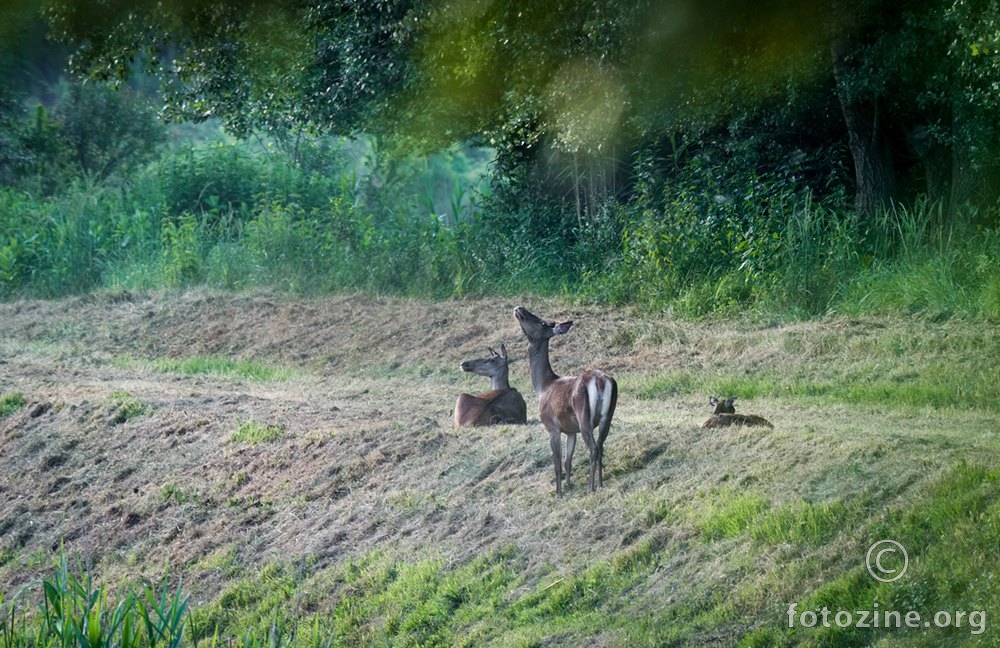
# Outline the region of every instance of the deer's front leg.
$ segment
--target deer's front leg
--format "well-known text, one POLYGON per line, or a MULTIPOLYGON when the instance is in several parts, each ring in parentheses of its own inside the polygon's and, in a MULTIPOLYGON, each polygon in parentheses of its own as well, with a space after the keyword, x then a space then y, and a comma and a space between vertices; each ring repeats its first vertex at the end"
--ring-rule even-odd
POLYGON ((572 487, 570 481, 572 460, 575 449, 576 441, 576 434, 568 434, 566 442, 566 454, 564 467, 565 469, 566 487, 568 488, 572 487))

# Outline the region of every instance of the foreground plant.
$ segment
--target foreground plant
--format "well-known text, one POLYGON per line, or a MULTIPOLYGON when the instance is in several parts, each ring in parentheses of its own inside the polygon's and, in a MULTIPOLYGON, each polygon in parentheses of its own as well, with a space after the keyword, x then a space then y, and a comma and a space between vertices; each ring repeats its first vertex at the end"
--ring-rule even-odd
MULTIPOLYGON (((65 555, 51 578, 44 578, 41 585, 43 597, 35 613, 30 609, 18 605, 23 589, 3 612, 0 646, 7 648, 27 646, 48 646, 92 648, 175 648, 181 645, 187 616, 187 597, 183 596, 179 585, 171 594, 166 574, 158 589, 147 582, 139 593, 126 590, 119 595, 116 603, 106 590, 95 586, 89 572, 79 576, 69 570, 65 555)), ((0 607, 4 599, 0 595, 0 607)))

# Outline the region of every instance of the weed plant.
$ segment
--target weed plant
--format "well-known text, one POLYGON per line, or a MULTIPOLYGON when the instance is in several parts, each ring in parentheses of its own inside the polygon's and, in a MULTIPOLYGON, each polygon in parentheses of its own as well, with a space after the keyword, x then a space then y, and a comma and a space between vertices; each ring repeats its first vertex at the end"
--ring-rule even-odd
POLYGON ((115 391, 110 394, 108 398, 114 410, 112 420, 114 424, 121 424, 130 420, 148 413, 150 411, 150 407, 128 392, 122 391, 115 391))

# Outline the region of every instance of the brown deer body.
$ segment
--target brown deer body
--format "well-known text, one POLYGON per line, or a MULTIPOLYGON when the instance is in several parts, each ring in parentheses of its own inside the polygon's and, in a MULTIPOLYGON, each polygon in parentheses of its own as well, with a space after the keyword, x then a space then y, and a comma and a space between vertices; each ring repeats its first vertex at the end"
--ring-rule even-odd
POLYGON ((706 428, 714 428, 734 426, 760 426, 773 428, 772 424, 762 416, 738 414, 735 411, 734 402, 738 398, 734 396, 724 399, 720 399, 713 395, 709 400, 710 404, 715 406, 714 414, 701 427, 706 428))
POLYGON ((525 424, 527 420, 527 406, 521 394, 509 386, 508 356, 505 346, 501 345, 501 353, 489 348, 490 355, 484 358, 462 362, 459 368, 463 371, 489 377, 491 381, 491 391, 476 396, 465 393, 459 395, 455 405, 454 418, 457 427, 487 426, 497 424, 525 424))
POLYGON ((590 492, 603 485, 603 449, 616 407, 618 391, 616 382, 611 376, 598 369, 589 369, 577 376, 560 377, 552 370, 548 354, 549 341, 553 336, 569 332, 572 321, 560 323, 546 322, 519 306, 514 312, 529 342, 528 351, 532 383, 539 402, 540 419, 548 432, 555 472, 557 496, 561 496, 563 473, 565 469, 566 487, 570 486, 571 467, 577 434, 581 434, 588 448, 590 464, 588 488, 590 492), (567 436, 565 465, 562 461, 561 443, 562 434, 567 436))

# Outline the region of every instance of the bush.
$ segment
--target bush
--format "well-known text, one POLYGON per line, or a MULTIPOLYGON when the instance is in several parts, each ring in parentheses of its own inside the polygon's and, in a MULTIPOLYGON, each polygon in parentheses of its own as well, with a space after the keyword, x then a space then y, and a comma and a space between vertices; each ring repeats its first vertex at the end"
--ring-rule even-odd
POLYGON ((62 83, 57 104, 50 110, 40 104, 28 111, 13 108, 9 98, 0 100, 0 145, 0 181, 3 185, 25 189, 39 195, 52 195, 66 190, 71 183, 81 180, 101 182, 114 175, 123 175, 152 158, 158 147, 166 138, 166 131, 155 110, 146 98, 126 87, 116 90, 100 84, 71 81, 62 83))
POLYGON ((70 164, 82 175, 102 180, 112 175, 126 172, 153 158, 157 148, 166 138, 166 131, 153 106, 145 97, 127 87, 111 88, 102 84, 88 84, 84 82, 71 82, 65 96, 52 115, 58 124, 59 136, 68 150, 70 164))

